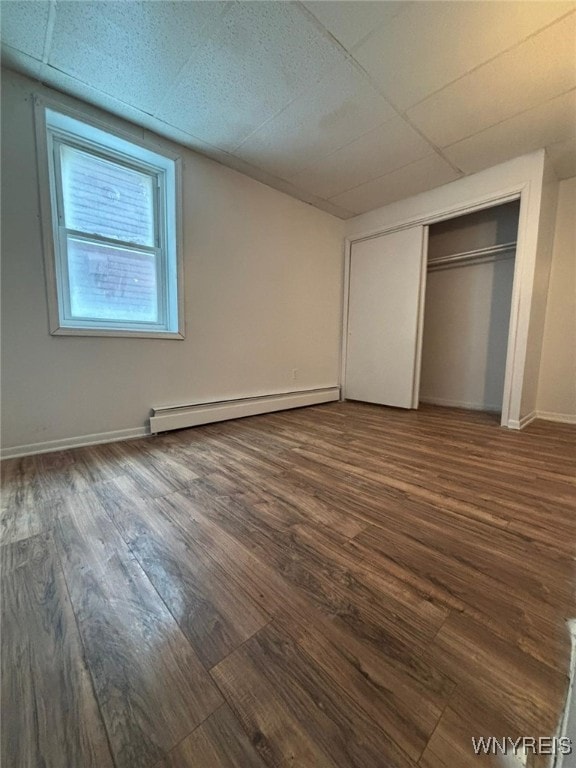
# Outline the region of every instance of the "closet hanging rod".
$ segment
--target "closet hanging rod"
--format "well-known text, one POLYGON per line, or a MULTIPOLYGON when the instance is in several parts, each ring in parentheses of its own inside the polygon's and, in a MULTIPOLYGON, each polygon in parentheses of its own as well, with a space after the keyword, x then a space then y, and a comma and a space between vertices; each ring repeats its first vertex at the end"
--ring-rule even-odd
POLYGON ((428 264, 428 269, 438 269, 445 268, 462 263, 481 263, 493 259, 501 259, 513 257, 516 247, 516 241, 473 250, 436 258, 429 259, 428 264))

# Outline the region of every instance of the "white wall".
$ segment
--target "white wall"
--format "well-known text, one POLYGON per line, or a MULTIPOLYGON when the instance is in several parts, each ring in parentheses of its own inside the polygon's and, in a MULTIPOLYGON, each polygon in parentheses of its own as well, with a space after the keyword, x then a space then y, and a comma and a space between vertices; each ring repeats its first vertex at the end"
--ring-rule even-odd
POLYGON ((546 228, 547 218, 541 215, 545 169, 545 150, 540 150, 443 186, 356 217, 347 221, 346 231, 348 238, 353 239, 396 227, 427 222, 461 212, 470 207, 482 205, 521 190, 519 237, 516 259, 518 267, 514 285, 513 304, 518 297, 517 310, 511 317, 511 325, 514 329, 515 343, 510 350, 513 362, 509 384, 508 426, 519 427, 523 418, 535 411, 535 384, 538 378, 538 371, 533 362, 539 363, 541 335, 538 325, 542 303, 541 289, 546 281, 547 239, 541 232, 546 228), (536 307, 533 313, 532 296, 534 289, 537 293, 536 307))
POLYGON ((420 389, 420 401, 449 406, 485 410, 500 411, 502 405, 512 287, 514 271, 514 259, 461 266, 451 269, 432 271, 427 276, 420 389))
POLYGON ((538 229, 538 239, 534 272, 531 308, 530 316, 521 413, 525 417, 536 415, 538 385, 540 372, 542 348, 552 255, 559 183, 552 166, 545 155, 545 160, 538 229))
MULTIPOLYGON (((2 86, 2 182, 3 440, 4 450, 22 446, 41 448, 50 441, 127 431, 142 432, 152 407, 333 386, 338 383, 341 311, 343 222, 181 147, 183 165, 186 340, 67 337, 49 336, 37 185, 32 93, 56 94, 19 75, 4 71, 2 86)), ((130 131, 139 138, 153 135, 69 98, 59 97, 71 106, 130 131)))
POLYGON ((560 182, 552 261, 540 372, 537 407, 539 415, 576 422, 576 177, 560 182))

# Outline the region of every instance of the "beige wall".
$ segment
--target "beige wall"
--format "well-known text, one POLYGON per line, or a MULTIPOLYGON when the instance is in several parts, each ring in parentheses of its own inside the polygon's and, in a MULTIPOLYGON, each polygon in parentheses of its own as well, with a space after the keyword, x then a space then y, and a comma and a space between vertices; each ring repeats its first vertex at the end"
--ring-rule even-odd
POLYGON ((536 415, 538 386, 541 362, 545 321, 556 219, 557 205, 559 183, 551 164, 545 154, 543 181, 541 189, 538 223, 538 235, 531 301, 527 351, 524 372, 521 415, 527 422, 536 415))
POLYGON ((539 414, 551 417, 570 417, 576 422, 576 177, 560 182, 552 260, 540 371, 537 406, 539 414))
POLYGON ((420 402, 430 402, 442 405, 500 412, 502 406, 514 264, 514 259, 495 262, 460 266, 456 268, 429 272, 427 276, 423 336, 420 394, 420 402))
MULTIPOLYGON (((94 435, 108 437, 143 430, 152 406, 199 402, 331 386, 338 384, 341 319, 343 222, 181 147, 183 168, 186 340, 67 337, 49 336, 38 198, 32 96, 35 91, 56 95, 21 76, 5 71, 2 84, 2 285, 3 337, 2 344, 3 448, 23 446, 43 448, 51 441, 94 435)), ((64 102, 131 132, 138 137, 154 138, 149 132, 124 123, 67 97, 64 102)))

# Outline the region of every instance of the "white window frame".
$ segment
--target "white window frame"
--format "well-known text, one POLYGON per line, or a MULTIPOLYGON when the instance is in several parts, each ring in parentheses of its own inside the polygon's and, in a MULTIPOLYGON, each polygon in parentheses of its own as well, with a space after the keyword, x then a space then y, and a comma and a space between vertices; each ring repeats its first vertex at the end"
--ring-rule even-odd
POLYGON ((41 211, 50 334, 55 335, 184 339, 183 272, 181 220, 181 160, 179 155, 149 142, 143 143, 134 137, 86 116, 54 100, 35 96, 34 103, 41 211), (60 162, 55 156, 62 144, 89 152, 153 177, 155 181, 155 227, 157 242, 150 248, 92 234, 78 233, 64 227, 60 162), (101 318, 79 319, 71 317, 66 244, 68 234, 97 243, 103 243, 156 253, 159 315, 159 323, 105 320, 101 318))

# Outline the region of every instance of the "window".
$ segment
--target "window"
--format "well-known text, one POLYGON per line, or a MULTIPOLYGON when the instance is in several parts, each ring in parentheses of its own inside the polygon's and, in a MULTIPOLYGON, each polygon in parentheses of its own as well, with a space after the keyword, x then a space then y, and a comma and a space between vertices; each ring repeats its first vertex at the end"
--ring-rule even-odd
POLYGON ((181 286, 177 236, 177 158, 156 152, 39 103, 39 160, 49 191, 43 199, 44 224, 50 231, 45 237, 51 330, 54 334, 182 337, 180 300, 181 286))

